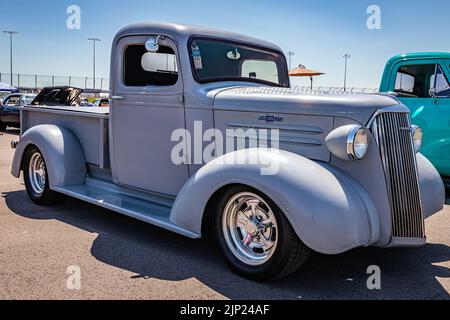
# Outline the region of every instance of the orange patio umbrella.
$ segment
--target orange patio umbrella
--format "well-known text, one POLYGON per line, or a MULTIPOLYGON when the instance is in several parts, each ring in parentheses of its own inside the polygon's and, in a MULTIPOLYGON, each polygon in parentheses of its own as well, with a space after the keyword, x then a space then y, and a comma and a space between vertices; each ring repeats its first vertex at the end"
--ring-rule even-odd
POLYGON ((299 67, 294 69, 290 70, 289 75, 293 77, 310 77, 311 83, 311 90, 313 87, 313 77, 318 76, 326 74, 325 73, 318 71, 310 69, 307 69, 305 66, 301 65, 299 67))

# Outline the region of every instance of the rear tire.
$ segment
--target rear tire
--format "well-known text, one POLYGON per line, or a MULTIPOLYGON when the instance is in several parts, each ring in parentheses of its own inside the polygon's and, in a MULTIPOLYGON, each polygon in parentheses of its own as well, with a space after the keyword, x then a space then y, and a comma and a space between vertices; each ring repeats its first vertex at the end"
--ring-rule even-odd
POLYGON ((37 147, 33 146, 27 149, 24 158, 23 168, 26 190, 31 200, 38 205, 49 205, 55 203, 58 199, 58 194, 49 189, 49 182, 45 160, 40 150, 37 147))
POLYGON ((259 281, 266 281, 287 276, 300 268, 308 258, 310 250, 297 236, 284 214, 274 202, 258 191, 246 186, 237 186, 229 189, 220 197, 213 209, 215 229, 220 247, 232 269, 239 274, 249 279, 259 281))

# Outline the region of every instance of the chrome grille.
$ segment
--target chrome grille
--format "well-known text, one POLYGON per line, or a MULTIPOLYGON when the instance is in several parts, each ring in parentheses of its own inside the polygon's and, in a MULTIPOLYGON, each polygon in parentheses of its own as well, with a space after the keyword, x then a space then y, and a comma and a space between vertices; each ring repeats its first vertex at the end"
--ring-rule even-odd
POLYGON ((392 236, 398 238, 425 238, 425 230, 418 179, 416 156, 413 143, 411 129, 411 123, 409 114, 397 112, 387 112, 380 114, 376 117, 372 127, 372 131, 379 147, 385 173, 390 202, 392 221, 392 236))

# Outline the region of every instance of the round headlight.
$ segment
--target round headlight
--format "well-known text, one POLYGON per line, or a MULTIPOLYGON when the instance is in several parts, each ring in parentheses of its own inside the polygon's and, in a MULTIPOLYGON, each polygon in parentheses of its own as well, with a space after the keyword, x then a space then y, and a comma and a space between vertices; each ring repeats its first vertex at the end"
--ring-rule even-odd
POLYGON ((413 140, 415 152, 418 153, 420 150, 422 146, 423 140, 423 132, 421 128, 413 125, 412 128, 413 140))
POLYGON ((369 147, 369 135, 367 129, 363 127, 354 126, 350 131, 347 138, 347 153, 351 159, 356 160, 362 160, 367 154, 369 147))

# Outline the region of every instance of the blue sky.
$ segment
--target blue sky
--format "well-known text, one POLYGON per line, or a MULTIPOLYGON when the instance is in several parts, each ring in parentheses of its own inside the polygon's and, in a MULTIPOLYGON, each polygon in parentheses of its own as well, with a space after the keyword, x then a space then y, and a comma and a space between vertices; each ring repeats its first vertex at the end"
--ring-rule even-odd
MULTIPOLYGON (((450 51, 449 33, 450 29, 450 2, 446 0, 296 0, 230 0, 224 1, 208 0, 157 0, 131 0, 127 1, 109 0, 21 0, 7 1, 0 1, 0 29, 15 29, 21 33, 15 39, 15 73, 85 76, 92 75, 92 46, 86 39, 92 35, 104 40, 98 47, 97 76, 108 76, 111 40, 118 29, 127 24, 139 21, 167 21, 209 26, 247 34, 277 43, 285 52, 294 51, 293 65, 301 64, 328 73, 314 81, 317 86, 342 86, 344 65, 342 55, 349 52, 352 56, 349 66, 349 86, 378 88, 385 61, 390 57, 399 53, 421 51, 450 51), (366 27, 367 7, 373 4, 381 6, 382 30, 370 30, 366 27), (81 7, 81 30, 70 30, 66 29, 67 7, 73 4, 81 7)), ((6 35, 0 33, 0 72, 9 72, 9 41, 6 35)), ((294 81, 294 85, 308 85, 308 79, 294 81)))

